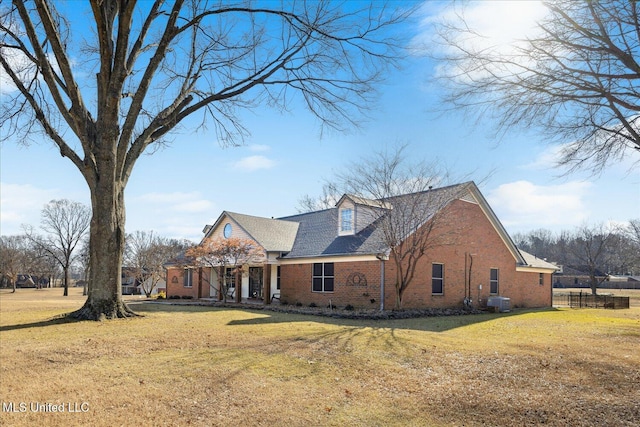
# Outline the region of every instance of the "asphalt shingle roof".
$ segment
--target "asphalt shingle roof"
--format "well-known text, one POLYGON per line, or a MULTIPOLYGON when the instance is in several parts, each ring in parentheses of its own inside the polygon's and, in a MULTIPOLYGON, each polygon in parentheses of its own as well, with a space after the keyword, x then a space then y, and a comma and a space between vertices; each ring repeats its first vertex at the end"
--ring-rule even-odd
POLYGON ((519 250, 528 266, 539 268, 545 268, 558 270, 560 268, 555 265, 544 260, 534 255, 520 249, 519 250))
POLYGON ((355 235, 337 236, 338 226, 338 211, 336 207, 328 210, 314 212, 288 217, 282 219, 300 224, 295 242, 289 254, 284 258, 292 258, 339 255, 354 254, 370 254, 380 252, 383 248, 378 239, 374 236, 375 227, 370 226, 355 235))
MULTIPOLYGON (((376 227, 376 221, 354 235, 338 236, 338 208, 324 210, 281 218, 281 220, 294 222, 300 224, 296 238, 292 248, 285 258, 317 257, 317 256, 378 254, 383 252, 387 249, 381 227, 376 227)), ((452 200, 462 197, 465 191, 467 183, 417 193, 390 198, 384 201, 385 206, 389 206, 393 209, 399 210, 401 205, 409 198, 419 197, 418 203, 411 202, 412 206, 417 206, 422 220, 425 222, 452 200)), ((372 206, 369 199, 360 199, 370 202, 363 205, 372 206)), ((350 197, 355 203, 359 198, 350 197)))
POLYGON ((293 244, 295 240, 299 225, 298 223, 254 216, 230 212, 225 213, 231 218, 259 243, 266 251, 287 252, 291 251, 293 244))

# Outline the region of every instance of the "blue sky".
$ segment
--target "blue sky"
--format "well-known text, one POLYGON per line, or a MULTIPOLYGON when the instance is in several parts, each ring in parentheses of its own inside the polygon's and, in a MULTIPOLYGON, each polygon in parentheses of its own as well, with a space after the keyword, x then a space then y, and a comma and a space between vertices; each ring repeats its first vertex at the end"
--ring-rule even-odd
MULTIPOLYGON (((243 124, 251 133, 244 146, 222 149, 212 133, 183 131, 170 146, 152 155, 144 155, 136 165, 126 191, 127 231, 152 230, 161 235, 199 240, 204 226, 211 223, 225 210, 261 216, 276 217, 294 214, 301 196, 320 194, 323 181, 369 151, 405 143, 410 157, 440 161, 457 177, 476 180, 497 215, 509 232, 525 232, 540 228, 556 231, 575 228, 585 222, 621 222, 640 217, 640 177, 637 154, 625 162, 611 165, 600 175, 594 177, 587 171, 559 177, 564 171, 553 167, 557 147, 548 144, 534 131, 512 131, 496 142, 490 121, 479 124, 460 113, 441 113, 438 87, 429 81, 438 65, 423 57, 413 56, 401 70, 392 72, 380 89, 381 95, 368 120, 348 133, 320 133, 319 123, 308 112, 294 104, 290 112, 283 114, 263 107, 244 113, 243 124)), ((19 234, 22 224, 38 225, 42 206, 52 199, 65 198, 89 204, 89 193, 79 171, 48 142, 23 146, 3 139, 0 154, 0 231, 2 235, 19 234)), ((504 2, 478 2, 476 17, 497 26, 495 5, 504 10, 504 2)), ((434 15, 442 13, 442 4, 431 3, 423 12, 423 23, 428 23, 434 15)), ((406 29, 428 40, 431 35, 429 27, 414 22, 406 29)), ((531 14, 523 9, 521 15, 531 14)))

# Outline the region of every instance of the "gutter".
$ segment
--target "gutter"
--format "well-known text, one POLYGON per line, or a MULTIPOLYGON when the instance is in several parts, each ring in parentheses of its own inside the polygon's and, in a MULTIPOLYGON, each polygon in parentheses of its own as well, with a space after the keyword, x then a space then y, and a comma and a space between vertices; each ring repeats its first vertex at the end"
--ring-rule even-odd
POLYGON ((380 262, 380 312, 384 311, 385 307, 385 261, 389 259, 388 254, 377 254, 376 257, 380 262))

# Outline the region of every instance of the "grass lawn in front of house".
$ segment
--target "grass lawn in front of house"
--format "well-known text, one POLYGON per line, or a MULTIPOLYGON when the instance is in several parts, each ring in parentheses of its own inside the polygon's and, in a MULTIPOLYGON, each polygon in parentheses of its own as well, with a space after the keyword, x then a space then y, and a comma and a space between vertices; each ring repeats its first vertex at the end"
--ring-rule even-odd
POLYGON ((346 320, 245 309, 217 308, 142 302, 136 297, 128 298, 133 308, 145 317, 114 321, 65 323, 48 319, 80 307, 84 300, 77 288, 65 299, 60 289, 24 289, 14 293, 0 290, 0 424, 8 426, 140 425, 263 426, 488 426, 550 425, 554 426, 637 425, 640 415, 640 308, 624 310, 566 309, 516 310, 510 313, 389 320, 346 320))

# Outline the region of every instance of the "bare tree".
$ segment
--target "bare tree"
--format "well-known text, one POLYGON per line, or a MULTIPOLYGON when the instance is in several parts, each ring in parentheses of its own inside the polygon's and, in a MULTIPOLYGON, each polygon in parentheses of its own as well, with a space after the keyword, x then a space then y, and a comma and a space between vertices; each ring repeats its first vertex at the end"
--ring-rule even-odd
POLYGON ((59 277, 61 270, 59 263, 44 249, 41 246, 30 241, 30 255, 32 259, 29 271, 39 277, 39 284, 47 283, 52 286, 58 276, 59 277))
POLYGON ((447 187, 436 189, 432 188, 448 181, 448 174, 435 163, 431 164, 421 161, 412 161, 407 158, 405 146, 398 146, 391 149, 377 152, 350 164, 334 180, 327 183, 325 194, 342 194, 349 195, 366 208, 367 223, 374 224, 379 236, 380 250, 385 253, 394 265, 396 276, 394 283, 396 298, 396 310, 401 308, 403 295, 414 279, 417 267, 421 259, 433 248, 454 243, 464 226, 460 225, 456 234, 443 231, 448 220, 444 209, 450 202, 468 191, 465 185, 447 187))
MULTIPOLYGON (((604 279, 600 280, 598 278, 599 267, 607 265, 608 261, 607 258, 610 257, 610 248, 617 234, 617 229, 614 227, 607 227, 603 224, 590 226, 585 224, 577 228, 575 232, 569 248, 572 254, 580 263, 586 267, 589 274, 590 285, 592 294, 596 295, 598 287, 604 279)), ((610 273, 605 271, 606 274, 610 273)))
POLYGON ((631 266, 630 271, 640 275, 640 218, 639 218, 629 220, 629 224, 623 230, 623 235, 627 243, 626 252, 626 258, 631 266))
POLYGON ((548 12, 528 38, 513 41, 507 49, 470 25, 464 10, 458 9, 457 18, 444 20, 438 26, 439 42, 443 48, 437 56, 442 62, 440 79, 448 88, 446 102, 482 118, 486 115, 497 119, 499 134, 510 128, 520 127, 540 129, 552 140, 564 142, 560 164, 571 166, 570 170, 591 165, 597 173, 610 162, 627 158, 638 161, 640 146, 640 94, 638 90, 640 29, 637 3, 623 0, 587 1, 560 0, 544 2, 548 12))
POLYGON ((124 190, 140 155, 158 148, 187 117, 213 122, 218 140, 228 144, 241 142, 247 132, 239 120, 239 112, 263 103, 285 110, 296 96, 325 125, 338 130, 354 124, 371 103, 375 87, 385 68, 399 59, 399 43, 393 26, 406 16, 405 9, 400 14, 377 3, 336 5, 333 1, 261 3, 192 0, 142 2, 114 0, 90 1, 90 14, 73 23, 55 10, 60 4, 50 0, 15 0, 0 9, 0 63, 7 79, 15 88, 2 103, 0 125, 22 137, 43 132, 79 170, 90 188, 93 215, 90 242, 90 287, 86 304, 72 317, 94 319, 134 316, 121 299, 121 277, 125 232, 124 190), (84 78, 95 73, 95 81, 84 78))
POLYGON ((137 231, 126 236, 126 249, 125 258, 127 261, 127 265, 132 271, 137 282, 139 282, 143 291, 148 298, 152 293, 160 281, 166 277, 164 265, 168 260, 176 257, 187 249, 192 246, 191 242, 165 238, 157 235, 152 231, 137 231))
POLYGON ((16 284, 19 274, 23 274, 30 273, 27 269, 29 254, 29 250, 28 239, 23 235, 13 235, 11 236, 0 236, 0 272, 12 285, 13 292, 16 292, 16 284))
MULTIPOLYGON (((635 243, 639 250, 640 248, 640 218, 636 219, 631 219, 627 228, 627 234, 631 240, 635 243)), ((640 253, 640 250, 637 252, 640 253)))
POLYGON ((330 183, 326 182, 322 189, 322 195, 318 197, 317 196, 305 195, 298 201, 298 207, 297 209, 299 213, 303 213, 316 211, 333 208, 339 200, 342 195, 336 187, 335 189, 335 183, 330 183))
POLYGON ((45 232, 45 236, 36 235, 31 227, 25 226, 26 235, 30 240, 59 264, 63 271, 64 296, 68 296, 69 276, 70 269, 74 259, 74 252, 89 229, 91 214, 90 210, 87 206, 77 202, 62 199, 60 200, 53 200, 44 207, 41 214, 41 230, 45 232))
POLYGON ((235 279, 233 278, 242 266, 246 265, 253 262, 263 262, 265 256, 264 252, 257 248, 252 240, 241 238, 229 237, 231 238, 214 238, 206 239, 198 245, 185 251, 188 258, 193 259, 198 267, 207 267, 217 272, 217 285, 208 280, 210 286, 216 290, 224 302, 226 302, 235 279), (229 272, 231 276, 226 275, 229 272))

